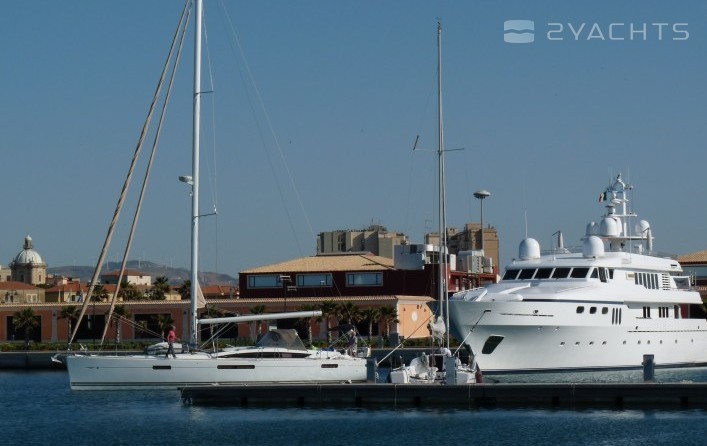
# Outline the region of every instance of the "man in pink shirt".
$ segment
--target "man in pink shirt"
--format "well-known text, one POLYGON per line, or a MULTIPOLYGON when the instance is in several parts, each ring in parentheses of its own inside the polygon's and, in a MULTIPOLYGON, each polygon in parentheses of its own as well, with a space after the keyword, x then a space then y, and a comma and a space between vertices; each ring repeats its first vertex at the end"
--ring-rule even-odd
POLYGON ((175 358, 176 358, 176 353, 175 355, 173 345, 176 339, 176 334, 175 329, 177 328, 173 325, 171 325, 167 336, 168 348, 166 356, 168 359, 170 354, 175 358))

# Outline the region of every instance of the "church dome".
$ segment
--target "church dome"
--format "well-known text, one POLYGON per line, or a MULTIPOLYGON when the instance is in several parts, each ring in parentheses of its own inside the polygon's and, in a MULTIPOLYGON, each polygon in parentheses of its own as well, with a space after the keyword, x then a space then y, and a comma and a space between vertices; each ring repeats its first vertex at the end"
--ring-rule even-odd
POLYGON ((33 249, 32 244, 32 239, 29 235, 25 238, 25 242, 23 250, 19 252, 16 256, 14 260, 15 264, 43 264, 43 260, 39 253, 33 249))

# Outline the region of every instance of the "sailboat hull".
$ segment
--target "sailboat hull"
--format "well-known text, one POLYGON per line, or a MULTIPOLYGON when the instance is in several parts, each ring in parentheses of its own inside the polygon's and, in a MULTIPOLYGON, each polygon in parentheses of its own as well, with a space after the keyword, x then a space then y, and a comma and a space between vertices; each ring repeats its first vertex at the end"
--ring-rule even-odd
POLYGON ((328 358, 324 355, 298 358, 218 358, 206 353, 181 353, 175 358, 167 358, 148 355, 121 356, 79 355, 67 356, 66 361, 71 388, 75 390, 94 390, 153 388, 176 388, 188 385, 204 385, 266 383, 323 383, 366 382, 366 358, 355 358, 347 356, 328 358))

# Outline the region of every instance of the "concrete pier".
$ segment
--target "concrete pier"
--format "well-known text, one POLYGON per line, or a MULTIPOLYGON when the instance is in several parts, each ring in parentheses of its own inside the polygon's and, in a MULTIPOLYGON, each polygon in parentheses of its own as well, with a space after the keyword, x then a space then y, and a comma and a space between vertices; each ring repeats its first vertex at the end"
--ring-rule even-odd
POLYGON ((392 384, 266 385, 221 385, 185 387, 181 389, 184 404, 203 405, 303 407, 372 407, 395 409, 407 407, 442 408, 525 407, 560 408, 630 408, 634 407, 689 408, 707 408, 707 383, 554 383, 550 384, 480 384, 462 385, 412 384, 396 385, 392 384))

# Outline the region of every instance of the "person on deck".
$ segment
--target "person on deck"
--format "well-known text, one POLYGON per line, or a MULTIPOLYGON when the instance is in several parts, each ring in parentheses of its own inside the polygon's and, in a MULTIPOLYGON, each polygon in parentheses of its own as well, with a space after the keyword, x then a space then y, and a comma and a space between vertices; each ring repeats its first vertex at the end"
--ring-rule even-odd
POLYGON ((174 351, 174 347, 173 345, 176 339, 176 334, 175 329, 177 328, 173 325, 171 325, 167 336, 168 348, 166 356, 168 359, 170 354, 176 359, 176 355, 174 351))

